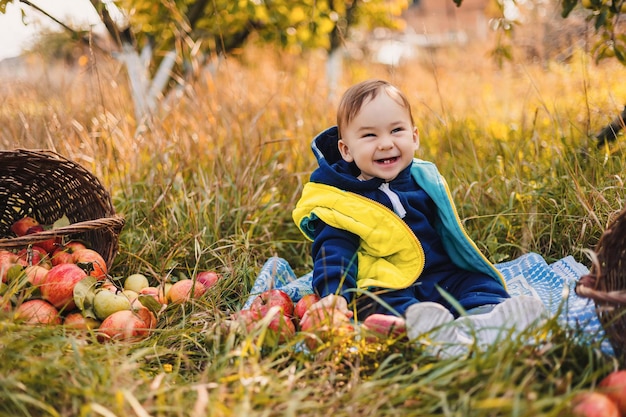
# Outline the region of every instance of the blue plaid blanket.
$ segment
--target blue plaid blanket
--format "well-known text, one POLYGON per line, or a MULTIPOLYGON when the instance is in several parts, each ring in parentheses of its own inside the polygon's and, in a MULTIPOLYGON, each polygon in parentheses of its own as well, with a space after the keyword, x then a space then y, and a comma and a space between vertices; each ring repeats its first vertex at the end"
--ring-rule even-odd
MULTIPOLYGON (((590 342, 601 342, 601 350, 612 355, 613 351, 596 314, 593 301, 578 296, 574 290, 577 280, 583 275, 589 272, 586 266, 577 262, 571 255, 548 265, 543 257, 535 253, 528 253, 514 260, 495 265, 505 278, 511 296, 528 295, 540 298, 553 316, 557 316, 562 324, 577 330, 583 330, 590 342)), ((247 309, 258 294, 268 289, 277 288, 287 292, 295 303, 304 295, 312 292, 311 273, 297 277, 287 261, 278 257, 271 257, 263 266, 256 279, 248 299, 242 308, 247 309)))

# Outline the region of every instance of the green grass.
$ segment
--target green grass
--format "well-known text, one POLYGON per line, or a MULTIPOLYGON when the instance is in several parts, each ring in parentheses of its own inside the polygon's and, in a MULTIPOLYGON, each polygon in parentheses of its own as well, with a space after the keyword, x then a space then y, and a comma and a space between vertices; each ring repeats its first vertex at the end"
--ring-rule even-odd
MULTIPOLYGON (((323 62, 317 55, 280 57, 266 50, 251 49, 236 59, 227 59, 213 75, 204 74, 168 109, 143 128, 135 125, 122 71, 117 64, 100 57, 96 66, 77 69, 73 76, 41 78, 5 86, 0 114, 0 147, 52 148, 92 170, 110 190, 117 211, 127 219, 111 274, 118 277, 141 271, 155 281, 213 268, 225 276, 200 302, 170 307, 160 317, 157 331, 148 339, 134 344, 99 344, 92 334, 71 332, 61 327, 31 327, 14 324, 9 313, 0 320, 0 416, 561 416, 576 393, 593 388, 599 379, 618 364, 600 354, 584 329, 562 329, 554 320, 545 326, 542 340, 531 347, 513 339, 462 360, 433 360, 422 346, 402 341, 371 343, 343 339, 314 354, 302 350, 303 334, 283 345, 265 346, 258 343, 264 329, 247 334, 233 332, 226 319, 243 304, 259 269, 271 255, 285 257, 299 275, 310 270, 309 247, 291 220, 291 211, 315 163, 308 146, 314 134, 334 123, 335 100, 324 87, 323 62)), ((598 68, 579 55, 566 65, 519 65, 498 69, 472 49, 466 56, 456 51, 393 69, 353 62, 346 66, 341 88, 368 77, 384 77, 398 84, 410 96, 421 137, 419 157, 434 161, 447 178, 466 228, 486 254, 495 262, 513 259, 527 252, 538 252, 550 262, 569 254, 589 266, 584 250, 593 248, 609 221, 624 203, 625 141, 597 150, 590 136, 621 110, 626 89, 614 75, 624 69, 606 62, 598 68)))

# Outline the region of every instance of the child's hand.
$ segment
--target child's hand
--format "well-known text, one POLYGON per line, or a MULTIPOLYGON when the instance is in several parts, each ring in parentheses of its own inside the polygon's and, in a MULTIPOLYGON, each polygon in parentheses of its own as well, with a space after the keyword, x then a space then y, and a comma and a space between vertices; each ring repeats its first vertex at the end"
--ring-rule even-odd
POLYGON ((349 318, 353 317, 353 312, 348 309, 348 304, 346 299, 342 296, 331 294, 321 299, 309 307, 308 311, 320 309, 329 310, 334 310, 345 315, 349 318))

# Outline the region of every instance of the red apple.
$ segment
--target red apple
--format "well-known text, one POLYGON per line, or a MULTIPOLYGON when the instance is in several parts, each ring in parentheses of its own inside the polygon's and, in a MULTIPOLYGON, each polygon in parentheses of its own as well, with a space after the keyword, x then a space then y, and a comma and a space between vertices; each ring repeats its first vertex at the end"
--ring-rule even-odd
POLYGON ((43 298, 59 309, 63 309, 67 311, 74 309, 76 307, 74 302, 73 293, 74 288, 77 282, 87 277, 87 275, 83 269, 74 264, 61 264, 51 268, 46 274, 46 278, 40 288, 43 298))
POLYGON ((404 319, 395 315, 379 314, 372 314, 363 321, 362 326, 366 333, 366 338, 373 340, 384 338, 400 338, 406 335, 406 324, 404 319))
POLYGON ((18 258, 24 261, 28 265, 40 265, 48 269, 52 266, 50 261, 48 252, 40 246, 34 245, 28 248, 24 248, 17 252, 18 258))
MULTIPOLYGON (((269 344, 283 343, 289 340, 295 335, 296 329, 291 317, 285 315, 280 312, 280 307, 275 306, 271 308, 278 310, 273 315, 267 328, 271 331, 269 344)), ((270 311, 268 314, 272 314, 270 311)))
POLYGON ((49 270, 39 265, 32 265, 27 267, 23 270, 31 286, 36 287, 40 287, 45 281, 47 274, 49 270))
POLYGON ((106 278, 107 271, 107 266, 105 261, 101 255, 96 251, 92 249, 85 248, 83 249, 79 249, 74 251, 72 255, 73 257, 73 262, 77 264, 90 264, 92 269, 88 274, 89 275, 94 277, 99 280, 102 280, 106 278))
POLYGON ((136 312, 129 310, 123 310, 113 313, 103 320, 98 329, 98 339, 102 342, 110 340, 119 341, 136 341, 141 340, 149 336, 150 330, 156 326, 156 319, 149 309, 140 309, 136 312))
POLYGON ((76 311, 77 312, 72 312, 66 315, 63 321, 64 325, 70 328, 80 330, 90 330, 97 329, 101 322, 94 318, 82 316, 84 315, 80 312, 76 311))
POLYGON ((23 217, 23 218, 16 221, 11 225, 10 230, 18 236, 20 237, 26 235, 28 230, 32 227, 40 225, 38 221, 32 217, 28 216, 23 217))
POLYGON ((167 298, 171 303, 178 304, 186 302, 192 299, 199 299, 206 291, 206 287, 202 283, 188 279, 175 282, 169 290, 167 298))
POLYGON ((5 250, 0 250, 0 277, 3 282, 7 282, 7 275, 9 271, 13 266, 17 264, 19 265, 26 266, 26 262, 18 257, 15 253, 5 250))
POLYGON ((247 330, 248 332, 251 331, 254 326, 258 321, 261 318, 258 312, 246 309, 247 310, 241 310, 235 313, 231 317, 232 319, 238 322, 238 324, 247 330))
POLYGON ((601 391, 609 397, 617 405, 620 412, 623 416, 626 416, 626 370, 621 370, 619 371, 615 371, 606 376, 599 384, 601 391))
POLYGON ((57 309, 52 305, 44 300, 36 299, 31 299, 18 306, 15 312, 16 318, 17 320, 22 321, 28 324, 61 324, 62 320, 57 309))
POLYGON ((316 294, 306 294, 296 303, 294 309, 294 313, 298 320, 301 320, 305 313, 306 313, 310 306, 314 304, 320 300, 320 297, 316 294))
POLYGON ((86 247, 83 243, 76 241, 71 241, 59 246, 52 252, 51 256, 52 264, 56 265, 60 263, 73 263, 73 253, 81 249, 86 249, 86 247))
POLYGON ((585 392, 575 397, 572 410, 573 416, 580 417, 620 417, 620 413, 615 403, 606 395, 599 392, 585 392))
POLYGON ((220 278, 221 280, 221 275, 214 271, 200 271, 196 276, 196 281, 201 282, 207 289, 212 287, 220 278))
POLYGON ((293 316, 294 310, 294 303, 286 292, 278 289, 271 289, 263 292, 254 299, 250 307, 250 310, 257 311, 260 316, 265 316, 271 307, 276 306, 280 308, 282 313, 283 314, 290 317, 293 316))

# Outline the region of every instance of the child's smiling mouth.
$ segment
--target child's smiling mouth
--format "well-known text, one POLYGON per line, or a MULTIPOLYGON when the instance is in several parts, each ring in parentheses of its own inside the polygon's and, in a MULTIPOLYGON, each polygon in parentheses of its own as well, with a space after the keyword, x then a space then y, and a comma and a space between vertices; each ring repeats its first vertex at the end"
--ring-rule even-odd
POLYGON ((391 164, 399 160, 399 157, 395 157, 380 159, 379 159, 375 161, 376 163, 385 165, 387 164, 391 164))

